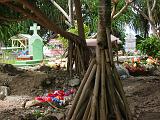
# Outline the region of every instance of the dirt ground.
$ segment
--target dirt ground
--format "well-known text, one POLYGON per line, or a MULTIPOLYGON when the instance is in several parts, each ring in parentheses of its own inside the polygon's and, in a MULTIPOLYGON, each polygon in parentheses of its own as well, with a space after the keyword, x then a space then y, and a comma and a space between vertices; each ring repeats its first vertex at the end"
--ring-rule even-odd
POLYGON ((131 77, 126 80, 123 81, 124 89, 126 93, 127 99, 128 97, 128 103, 129 101, 131 111, 135 120, 160 120, 160 73, 159 76, 151 76, 131 77))
MULTIPOLYGON (((36 119, 31 116, 30 117, 30 112, 33 112, 33 109, 24 109, 23 106, 23 102, 28 99, 32 99, 34 97, 38 95, 42 95, 51 89, 53 90, 60 89, 69 89, 67 85, 67 80, 69 80, 68 74, 64 71, 53 71, 49 73, 25 71, 19 74, 13 75, 8 75, 8 73, 0 72, 0 86, 4 85, 8 86, 11 90, 11 92, 10 96, 7 96, 4 100, 0 100, 0 120, 34 120, 36 119), (44 80, 48 80, 52 83, 48 85, 45 84, 44 80), (26 117, 26 114, 28 118, 24 118, 26 117)), ((124 88, 130 107, 134 120, 160 120, 160 73, 158 70, 159 74, 155 76, 148 76, 130 77, 127 79, 122 81, 124 88)))

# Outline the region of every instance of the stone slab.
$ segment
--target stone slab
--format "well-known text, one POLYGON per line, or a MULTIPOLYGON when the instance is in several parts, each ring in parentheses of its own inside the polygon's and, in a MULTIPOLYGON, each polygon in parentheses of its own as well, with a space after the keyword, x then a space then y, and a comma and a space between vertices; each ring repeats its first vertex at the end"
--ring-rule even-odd
POLYGON ((34 64, 42 62, 42 60, 28 60, 24 61, 16 61, 15 65, 16 64, 21 64, 19 65, 26 64, 34 64))

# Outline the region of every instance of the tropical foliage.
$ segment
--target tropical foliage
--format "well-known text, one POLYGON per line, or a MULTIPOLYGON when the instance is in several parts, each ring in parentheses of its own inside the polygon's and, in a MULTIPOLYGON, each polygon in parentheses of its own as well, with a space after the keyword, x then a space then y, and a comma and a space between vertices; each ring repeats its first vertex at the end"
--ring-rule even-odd
POLYGON ((160 14, 159 10, 160 2, 159 0, 134 0, 132 4, 131 3, 131 7, 132 7, 135 14, 133 18, 131 24, 132 22, 132 25, 136 32, 141 33, 142 33, 141 35, 145 37, 147 37, 149 35, 150 27, 151 29, 154 34, 157 34, 157 30, 159 29, 160 18, 160 14))
MULTIPOLYGON (((3 5, 0 5, 0 9, 1 13, 0 18, 0 41, 1 41, 6 45, 4 46, 8 46, 11 43, 8 43, 8 39, 12 36, 13 36, 19 33, 24 33, 22 34, 28 33, 32 33, 29 31, 29 27, 32 25, 33 21, 26 19, 23 15, 18 12, 14 12, 16 11, 10 9, 10 8, 3 5)), ((57 22, 55 23, 57 24, 63 28, 67 28, 64 20, 65 20, 63 16, 58 9, 53 6, 51 2, 45 3, 48 1, 41 0, 37 0, 36 3, 40 8, 42 11, 43 12, 47 14, 49 18, 57 22)), ((62 5, 62 7, 67 9, 67 2, 65 1, 58 1, 58 3, 62 5)), ((47 32, 47 29, 43 27, 42 28, 40 34, 43 35, 47 32)), ((9 3, 8 6, 10 5, 9 3)))
POLYGON ((148 54, 146 55, 151 56, 155 58, 156 57, 160 57, 159 54, 160 56, 159 51, 160 53, 160 39, 155 36, 152 36, 145 39, 146 40, 141 41, 141 43, 137 45, 137 49, 138 49, 144 54, 148 54))
POLYGON ((10 37, 16 35, 20 33, 24 33, 25 34, 30 33, 29 29, 30 23, 33 23, 29 20, 27 20, 25 21, 15 22, 3 24, 0 25, 0 41, 4 43, 6 45, 4 46, 9 46, 11 44, 9 40, 10 37))

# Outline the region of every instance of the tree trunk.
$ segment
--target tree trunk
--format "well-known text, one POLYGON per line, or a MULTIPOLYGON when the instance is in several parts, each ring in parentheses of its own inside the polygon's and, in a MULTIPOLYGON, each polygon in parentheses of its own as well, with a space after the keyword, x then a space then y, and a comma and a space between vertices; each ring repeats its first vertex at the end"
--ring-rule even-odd
MULTIPOLYGON (((89 50, 86 46, 86 48, 84 48, 80 45, 76 45, 72 42, 73 43, 69 42, 69 50, 73 51, 72 52, 68 51, 69 54, 67 55, 72 56, 72 58, 70 57, 68 58, 68 62, 72 62, 67 64, 70 65, 67 67, 70 69, 68 69, 71 76, 73 64, 71 63, 75 63, 75 67, 76 73, 84 75, 85 72, 88 67, 89 59, 90 59, 89 50), (72 48, 70 47, 74 47, 74 49, 72 48)), ((82 14, 81 9, 81 4, 80 0, 74 0, 75 8, 77 22, 78 32, 79 37, 81 37, 82 42, 87 46, 85 38, 85 36, 83 22, 82 14)))
POLYGON ((129 120, 133 119, 131 117, 129 108, 127 102, 123 89, 121 81, 116 69, 116 68, 113 62, 112 48, 110 35, 111 23, 111 0, 99 0, 99 19, 98 30, 97 39, 96 58, 93 59, 84 77, 78 90, 71 108, 68 114, 67 119, 68 120, 122 120, 129 120), (81 107, 86 110, 85 111, 81 112, 81 107), (107 32, 106 30, 107 27, 107 32))
POLYGON ((148 16, 151 22, 150 21, 151 30, 152 30, 154 35, 158 34, 157 33, 155 22, 153 16, 153 11, 151 10, 151 6, 149 2, 149 0, 146 0, 147 2, 148 16))
POLYGON ((73 27, 74 25, 74 21, 73 8, 73 0, 68 0, 69 13, 69 22, 70 22, 73 27))

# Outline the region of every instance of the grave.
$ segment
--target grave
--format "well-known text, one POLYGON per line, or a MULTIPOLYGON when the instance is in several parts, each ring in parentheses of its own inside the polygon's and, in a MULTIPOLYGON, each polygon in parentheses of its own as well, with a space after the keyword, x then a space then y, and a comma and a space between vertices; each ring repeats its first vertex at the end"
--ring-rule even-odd
POLYGON ((33 34, 29 40, 28 51, 29 52, 28 55, 24 55, 19 57, 19 60, 17 60, 15 65, 19 66, 23 66, 34 65, 39 63, 43 61, 43 39, 37 34, 37 30, 40 30, 40 26, 37 26, 37 25, 35 22, 31 28, 30 26, 30 30, 33 30, 33 34), (29 60, 25 60, 26 57, 26 59, 29 58, 29 60))
POLYGON ((125 42, 124 49, 125 47, 125 52, 129 52, 133 53, 136 49, 136 38, 132 33, 128 33, 126 37, 125 38, 125 42))
POLYGON ((122 63, 126 61, 130 61, 134 58, 138 58, 142 59, 143 57, 138 55, 136 52, 136 38, 130 31, 128 34, 127 32, 125 39, 125 43, 124 47, 126 54, 127 52, 126 56, 119 56, 118 58, 120 63, 121 62, 122 63))

